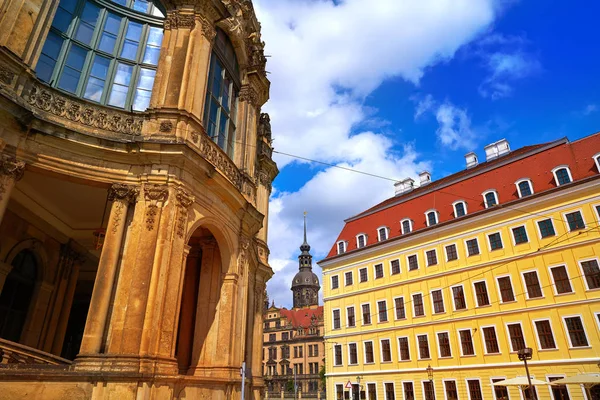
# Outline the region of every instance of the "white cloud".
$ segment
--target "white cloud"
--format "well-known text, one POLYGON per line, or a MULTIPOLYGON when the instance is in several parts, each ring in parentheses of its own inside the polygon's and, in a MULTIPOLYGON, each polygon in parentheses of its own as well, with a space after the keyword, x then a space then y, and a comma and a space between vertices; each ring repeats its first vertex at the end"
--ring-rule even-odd
POLYGON ((428 94, 423 98, 419 100, 415 98, 412 99, 416 101, 417 101, 417 105, 415 109, 414 119, 416 120, 424 114, 429 111, 435 106, 435 102, 432 95, 428 94))
POLYGON ((467 150, 472 150, 475 146, 476 133, 471 125, 471 120, 465 109, 459 108, 448 102, 445 102, 438 107, 435 113, 439 126, 436 132, 438 137, 442 144, 454 150, 461 148, 467 150))
MULTIPOLYGON (((362 104, 364 99, 386 79, 398 77, 417 85, 427 67, 451 58, 460 47, 474 39, 492 23, 498 10, 494 0, 424 0, 420 1, 376 0, 348 0, 337 2, 322 0, 254 0, 266 47, 265 51, 270 57, 267 66, 271 83, 271 99, 263 109, 271 114, 275 149, 305 157, 352 167, 374 173, 399 178, 416 174, 425 164, 418 163, 416 151, 410 147, 398 150, 397 142, 389 138, 388 132, 377 131, 376 116, 362 104), (375 132, 352 132, 358 126, 368 127, 375 132)), ((321 258, 333 243, 343 223, 344 219, 393 194, 393 183, 330 168, 317 173, 314 177, 297 177, 307 182, 295 193, 278 192, 271 202, 269 239, 272 266, 278 271, 269 286, 270 295, 279 304, 291 305, 290 283, 298 265, 295 256, 301 240, 302 211, 309 210, 310 238, 316 258, 321 258)), ((293 160, 279 156, 276 160, 281 168, 293 160)))
POLYGON ((585 116, 587 116, 598 111, 599 107, 595 104, 589 104, 583 109, 582 114, 585 116))

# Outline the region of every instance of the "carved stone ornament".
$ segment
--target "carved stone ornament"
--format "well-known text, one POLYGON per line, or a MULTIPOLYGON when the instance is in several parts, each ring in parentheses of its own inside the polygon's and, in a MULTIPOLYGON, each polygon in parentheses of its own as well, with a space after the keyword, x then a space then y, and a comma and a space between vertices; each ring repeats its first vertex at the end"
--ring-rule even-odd
POLYGON ((241 193, 243 190, 243 179, 242 175, 233 161, 205 134, 200 135, 199 151, 202 156, 233 183, 241 193))
POLYGON ((162 132, 167 133, 172 131, 173 129, 173 123, 170 121, 162 121, 160 122, 159 131, 162 132))
POLYGON ((193 14, 182 13, 181 11, 175 11, 168 14, 164 22, 164 27, 166 30, 175 29, 194 29, 196 21, 195 20, 195 15, 193 14))
POLYGON ((243 276, 249 262, 249 257, 250 239, 245 236, 241 235, 239 239, 239 244, 238 267, 239 276, 243 276))
POLYGON ((195 131, 192 131, 190 135, 193 142, 196 143, 198 142, 199 137, 199 133, 195 131))
POLYGON ((11 71, 6 69, 5 65, 0 65, 0 83, 2 83, 8 85, 12 84, 14 78, 16 74, 15 73, 11 71))
POLYGON ((177 188, 176 195, 176 199, 179 210, 177 222, 176 232, 179 237, 183 238, 185 234, 185 231, 188 214, 188 208, 195 202, 195 197, 188 192, 182 188, 177 188))
POLYGON ((167 185, 161 185, 149 184, 144 186, 144 198, 147 203, 146 208, 146 230, 152 231, 154 228, 159 209, 157 202, 164 203, 167 199, 169 194, 167 185))
POLYGON ((259 72, 266 75, 266 64, 267 60, 264 54, 264 49, 265 43, 260 40, 260 33, 254 32, 248 36, 246 42, 246 46, 248 57, 248 68, 250 71, 254 70, 259 72))
POLYGON ((24 173, 25 163, 21 161, 17 161, 15 158, 4 156, 0 157, 0 202, 4 197, 5 193, 7 193, 10 179, 15 182, 21 179, 24 173))
POLYGON ((136 136, 141 134, 143 119, 126 112, 122 112, 111 110, 105 108, 93 106, 73 98, 69 98, 58 93, 50 89, 37 85, 33 85, 26 99, 30 105, 38 109, 52 114, 93 128, 97 128, 121 134, 127 134, 136 136))
POLYGON ((127 185, 118 183, 114 183, 111 187, 108 194, 108 200, 111 201, 120 200, 124 200, 130 203, 135 202, 139 194, 140 189, 136 186, 127 185))
POLYGON ((246 102, 254 106, 258 106, 258 94, 254 88, 251 85, 247 84, 243 84, 239 92, 239 100, 242 101, 246 102))
POLYGON ((208 20, 207 18, 200 14, 197 14, 197 18, 201 26, 202 31, 202 35, 211 43, 214 39, 216 35, 216 30, 213 23, 208 20))
POLYGON ((272 136, 272 132, 271 128, 270 117, 268 113, 261 113, 259 119, 258 127, 257 131, 259 137, 263 136, 267 138, 270 143, 272 136))

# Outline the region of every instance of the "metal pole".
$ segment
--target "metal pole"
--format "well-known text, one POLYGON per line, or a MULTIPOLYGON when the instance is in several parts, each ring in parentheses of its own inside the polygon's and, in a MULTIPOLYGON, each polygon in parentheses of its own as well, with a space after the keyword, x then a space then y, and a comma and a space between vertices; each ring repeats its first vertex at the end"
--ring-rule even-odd
POLYGON ((294 370, 294 399, 297 399, 297 388, 298 390, 297 383, 297 367, 295 367, 294 370))
POLYGON ((529 388, 531 399, 536 400, 537 398, 533 389, 533 387, 531 383, 531 380, 528 368, 527 361, 526 357, 523 358, 527 376, 529 385, 529 388))
POLYGON ((245 381, 246 369, 246 365, 245 360, 242 364, 241 371, 242 380, 241 385, 241 399, 244 400, 245 400, 245 381))

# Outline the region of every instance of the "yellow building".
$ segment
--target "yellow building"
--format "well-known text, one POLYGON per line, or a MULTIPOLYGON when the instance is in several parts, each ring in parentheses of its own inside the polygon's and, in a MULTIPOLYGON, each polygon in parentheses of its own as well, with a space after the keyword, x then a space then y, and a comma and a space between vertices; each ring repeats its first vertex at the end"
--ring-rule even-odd
MULTIPOLYGON (((418 188, 410 178, 396 184, 396 195, 347 221, 328 256, 319 263, 323 270, 327 387, 329 399, 526 399, 531 397, 515 387, 493 387, 494 381, 527 376, 517 351, 529 346, 534 352, 528 363, 531 377, 546 382, 581 372, 598 372, 600 357, 600 133, 573 142, 564 139, 511 151, 504 139, 485 147, 486 161, 479 163, 474 152, 466 155, 467 169, 433 182, 427 172, 421 173, 418 188)), ((538 399, 584 399, 582 386, 536 386, 538 399)))

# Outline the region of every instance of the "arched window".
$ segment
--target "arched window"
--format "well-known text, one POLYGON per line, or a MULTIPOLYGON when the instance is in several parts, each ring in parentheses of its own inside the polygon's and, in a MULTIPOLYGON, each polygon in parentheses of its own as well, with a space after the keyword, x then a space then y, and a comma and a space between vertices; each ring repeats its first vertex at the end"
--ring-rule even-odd
POLYGON ((401 224, 402 234, 406 234, 411 232, 412 230, 412 222, 410 219, 406 218, 401 221, 401 224))
POLYGON ((141 0, 92 1, 88 0, 61 0, 56 13, 36 67, 36 72, 39 79, 61 90, 94 102, 128 110, 143 111, 148 107, 155 77, 163 34, 163 13, 154 3, 141 0))
POLYGON ((26 319, 28 310, 30 305, 38 272, 37 262, 34 254, 29 250, 24 250, 17 254, 12 263, 13 268, 6 278, 0 297, 0 337, 11 341, 18 342, 20 338, 26 319))
POLYGON ((455 218, 457 218, 466 215, 467 211, 467 207, 465 202, 461 200, 453 203, 454 212, 455 218))
POLYGON ((433 210, 432 210, 425 212, 426 218, 427 226, 432 226, 437 224, 438 222, 438 215, 437 211, 433 210))
POLYGON ((365 246, 367 242, 367 236, 364 234, 360 234, 356 236, 357 244, 357 248, 361 248, 365 246))
POLYGON ((236 126, 237 101, 240 85, 240 76, 238 63, 232 43, 222 30, 218 29, 211 57, 210 69, 204 113, 204 126, 209 137, 232 158, 233 156, 236 126))
POLYGON ((552 172, 554 175, 557 186, 559 186, 570 183, 572 180, 571 174, 569 168, 566 166, 560 166, 553 169, 552 172))
POLYGON ((483 193, 484 202, 485 208, 489 208, 494 206, 498 204, 498 199, 497 194, 495 190, 490 190, 483 193))
POLYGON ((387 240, 388 236, 388 228, 386 227, 380 227, 378 230, 378 239, 379 241, 383 241, 387 240))
POLYGON ((533 190, 532 185, 530 180, 526 178, 520 180, 515 183, 517 187, 518 193, 520 198, 522 198, 530 195, 533 194, 533 190))
POLYGON ((346 242, 344 241, 339 241, 337 244, 337 250, 338 254, 340 254, 345 253, 346 249, 346 242))

